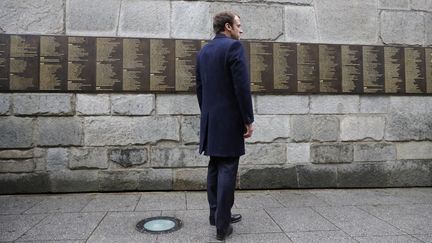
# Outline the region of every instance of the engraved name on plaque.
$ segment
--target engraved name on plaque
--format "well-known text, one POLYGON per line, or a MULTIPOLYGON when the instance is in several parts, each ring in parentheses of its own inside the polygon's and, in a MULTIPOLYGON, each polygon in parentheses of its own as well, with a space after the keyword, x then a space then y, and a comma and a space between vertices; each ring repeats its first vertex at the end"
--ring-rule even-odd
POLYGON ((406 93, 426 93, 425 71, 424 58, 424 53, 423 48, 418 47, 409 47, 405 48, 404 47, 405 69, 406 93))
POLYGON ((274 79, 273 88, 275 92, 281 91, 296 92, 297 90, 297 71, 296 54, 297 48, 296 44, 290 43, 273 43, 273 71, 274 79))
POLYGON ((9 74, 10 88, 12 90, 39 90, 39 36, 21 35, 11 35, 10 38, 10 70, 9 74))
POLYGON ((150 42, 150 91, 175 91, 175 40, 159 39, 151 39, 150 42))
POLYGON ((123 43, 123 91, 150 91, 150 39, 132 39, 124 38, 123 43))
POLYGON ((342 87, 341 86, 341 66, 340 49, 339 45, 319 45, 319 66, 320 92, 327 93, 334 93, 341 92, 342 87))
POLYGON ((310 44, 297 44, 297 69, 298 89, 297 91, 301 93, 306 92, 313 92, 315 93, 319 91, 319 60, 318 45, 310 44))
POLYGON ((363 46, 363 79, 364 93, 380 93, 385 91, 384 86, 384 51, 383 47, 377 46, 363 46))
POLYGON ((68 90, 85 91, 95 91, 95 81, 96 77, 95 73, 96 65, 96 39, 93 37, 68 37, 68 90))
POLYGON ((426 73, 426 77, 427 93, 432 93, 432 48, 425 48, 425 55, 426 73))
POLYGON ((385 93, 405 93, 405 83, 404 60, 403 56, 404 52, 402 47, 384 47, 384 56, 385 78, 385 93))
POLYGON ((256 42, 250 42, 250 66, 251 90, 257 92, 272 91, 273 87, 273 56, 272 58, 273 51, 273 47, 272 43, 268 42, 264 42, 260 43, 256 42))
POLYGON ((40 36, 40 74, 39 78, 40 82, 40 90, 48 90, 67 91, 67 56, 68 42, 67 37, 63 36, 40 36))
POLYGON ((176 62, 176 72, 175 79, 176 91, 195 91, 196 76, 195 72, 196 62, 196 56, 201 46, 201 42, 194 40, 176 40, 175 44, 176 62))
POLYGON ((122 54, 123 46, 122 48, 123 41, 119 38, 97 38, 96 41, 96 90, 113 91, 121 91, 122 87, 122 54))
POLYGON ((6 91, 10 89, 9 84, 9 48, 10 44, 9 41, 10 39, 8 35, 0 35, 0 91, 6 91))
POLYGON ((362 62, 362 46, 357 46, 341 45, 342 77, 342 93, 363 93, 363 84, 362 82, 363 76, 362 69, 363 71, 362 62))

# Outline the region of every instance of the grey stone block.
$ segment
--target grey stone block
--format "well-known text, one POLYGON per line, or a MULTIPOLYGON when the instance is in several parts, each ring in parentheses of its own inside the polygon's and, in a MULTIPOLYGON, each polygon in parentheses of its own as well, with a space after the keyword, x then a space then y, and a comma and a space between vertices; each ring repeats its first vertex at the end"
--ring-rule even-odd
POLYGON ((409 8, 409 0, 379 0, 379 9, 401 9, 408 10, 409 8))
POLYGON ((424 141, 420 142, 415 142, 397 143, 396 145, 397 151, 397 155, 398 159, 432 159, 432 142, 430 141, 424 141))
POLYGON ((426 96, 390 96, 389 112, 394 113, 420 114, 425 113, 432 113, 432 100, 430 97, 426 96))
POLYGON ((46 34, 64 34, 64 1, 52 0, 39 1, 35 2, 30 0, 5 0, 0 2, 0 26, 3 31, 9 33, 23 33, 46 34))
POLYGON ((287 149, 287 162, 290 163, 299 163, 310 162, 310 145, 312 144, 306 143, 289 143, 286 145, 287 149))
POLYGON ((296 169, 295 166, 287 167, 280 167, 271 166, 266 167, 240 168, 240 189, 260 189, 293 188, 297 188, 298 186, 296 169))
POLYGON ((54 171, 50 172, 49 177, 51 186, 50 189, 51 192, 85 192, 98 191, 99 188, 98 183, 98 171, 94 170, 88 170, 72 171, 66 170, 64 171, 54 171))
POLYGON ((179 141, 179 123, 177 117, 163 116, 158 116, 154 117, 85 117, 84 128, 85 138, 84 136, 85 145, 90 146, 96 146, 115 145, 117 146, 135 144, 141 144, 154 143, 161 140, 168 140, 179 141))
POLYGON ((317 24, 316 14, 313 7, 305 6, 285 6, 285 41, 290 42, 319 42, 319 34, 317 24))
POLYGON ((363 113, 387 113, 389 109, 389 105, 391 97, 379 96, 361 96, 360 99, 360 112, 363 113))
POLYGON ((285 164, 287 159, 287 149, 285 144, 272 143, 274 144, 250 144, 246 146, 246 154, 240 158, 240 164, 254 164, 258 165, 271 164, 285 164))
POLYGON ((38 145, 45 146, 72 145, 81 145, 83 136, 82 119, 74 118, 48 117, 50 118, 38 118, 36 124, 36 141, 35 141, 38 145))
POLYGON ((35 165, 35 167, 34 171, 36 172, 40 172, 47 171, 46 167, 47 163, 47 149, 43 148, 35 148, 33 154, 34 157, 33 157, 35 165))
POLYGON ((313 2, 313 0, 264 0, 264 2, 273 3, 291 4, 300 5, 311 5, 313 2))
POLYGON ((110 97, 109 95, 101 94, 96 95, 82 94, 77 94, 77 101, 76 108, 77 114, 82 115, 106 115, 110 114, 110 97))
POLYGON ((432 26, 432 13, 424 13, 425 20, 426 32, 425 43, 424 45, 428 46, 432 46, 432 29, 430 28, 428 28, 428 26, 432 26))
POLYGON ((34 149, 29 149, 27 150, 0 150, 0 159, 28 159, 33 158, 34 149))
POLYGON ((294 141, 299 142, 306 141, 310 141, 312 137, 313 131, 312 120, 311 116, 307 115, 293 115, 295 116, 291 116, 290 121, 291 125, 290 130, 291 128, 291 136, 294 141))
POLYGON ((5 117, 0 117, 0 134, 2 134, 0 137, 0 148, 23 148, 30 147, 34 144, 32 143, 33 137, 33 119, 27 118, 5 117))
POLYGON ((347 141, 369 139, 378 140, 382 140, 384 136, 385 118, 380 116, 372 115, 374 116, 349 116, 341 118, 341 134, 340 136, 342 141, 347 141))
POLYGON ((392 113, 387 116, 387 120, 385 132, 385 140, 392 141, 420 140, 432 139, 432 131, 431 127, 432 121, 432 114, 416 114, 396 113, 392 113))
POLYGON ((11 95, 9 94, 1 94, 0 97, 0 115, 6 115, 10 114, 11 104, 11 95))
POLYGON ((174 170, 174 174, 173 189, 176 190, 206 190, 207 182, 207 168, 192 168, 190 169, 178 169, 174 170))
POLYGON ((345 95, 341 96, 327 95, 311 95, 310 113, 321 114, 336 114, 355 113, 359 113, 359 96, 355 95, 345 95))
POLYGON ((396 147, 394 144, 384 143, 357 143, 359 144, 354 144, 354 161, 380 161, 395 160, 396 158, 396 147))
POLYGON ((69 150, 65 148, 49 148, 47 150, 46 169, 49 171, 53 171, 64 170, 68 168, 69 158, 69 150))
POLYGON ((98 176, 99 191, 126 191, 137 190, 139 183, 139 173, 136 171, 116 170, 118 171, 106 171, 100 170, 98 176))
POLYGON ((305 114, 309 112, 309 96, 299 96, 293 95, 295 96, 269 95, 258 95, 256 104, 257 114, 268 114, 272 115, 279 114, 305 114))
POLYGON ((70 150, 69 169, 104 169, 108 168, 108 160, 107 149, 102 147, 84 148, 71 148, 70 150))
POLYGON ((357 0, 353 1, 337 0, 330 2, 326 0, 315 0, 314 3, 315 10, 317 14, 317 21, 320 34, 320 41, 326 43, 350 43, 375 44, 377 40, 378 21, 377 16, 377 2, 374 0, 357 0))
POLYGON ((149 94, 143 95, 140 94, 136 95, 111 95, 111 101, 112 113, 115 115, 151 115, 154 109, 155 105, 155 97, 153 94, 149 94))
POLYGON ((207 166, 207 160, 208 160, 205 156, 201 156, 198 152, 198 146, 180 146, 172 147, 174 146, 167 147, 169 146, 158 146, 151 148, 151 166, 154 167, 203 167, 207 166))
POLYGON ((432 11, 432 2, 428 0, 411 0, 411 9, 416 10, 432 11))
POLYGON ((141 191, 146 190, 144 191, 163 190, 172 190, 173 188, 173 174, 172 169, 147 169, 145 170, 137 172, 139 173, 138 182, 138 186, 137 190, 141 191))
POLYGON ((181 119, 181 138, 183 143, 188 144, 194 144, 199 143, 199 139, 200 121, 200 117, 198 116, 183 116, 181 119))
POLYGON ((72 100, 72 94, 15 94, 13 97, 13 111, 15 115, 73 115, 72 100))
POLYGON ((280 138, 285 139, 290 137, 290 121, 289 116, 283 115, 259 115, 255 117, 254 128, 254 132, 252 137, 246 140, 246 141, 251 143, 256 142, 271 142, 275 140, 280 138))
POLYGON ((298 177, 299 188, 320 188, 337 187, 337 171, 336 167, 332 166, 319 166, 308 164, 298 165, 296 166, 298 177))
POLYGON ((242 28, 244 32, 241 38, 248 39, 258 39, 275 40, 279 37, 283 35, 283 8, 278 6, 264 5, 247 5, 239 3, 223 3, 215 2, 210 5, 210 16, 222 11, 232 11, 240 16, 241 20, 242 28), (262 26, 273 26, 270 28, 262 28, 262 26))
POLYGON ((349 163, 353 161, 353 148, 352 144, 311 144, 311 157, 312 163, 349 163))
POLYGON ((390 161, 385 164, 385 169, 389 175, 388 178, 388 186, 395 187, 401 187, 432 186, 432 159, 425 160, 410 160, 390 161))
POLYGON ((93 1, 79 0, 67 0, 66 5, 66 34, 71 35, 86 35, 109 36, 116 36, 116 28, 118 28, 118 22, 121 0, 97 0, 93 1))
POLYGON ((380 15, 380 25, 381 33, 380 33, 382 41, 386 44, 399 44, 422 45, 424 42, 424 38, 425 28, 423 14, 419 12, 407 11, 387 11, 383 10, 380 15))
POLYGON ((39 173, 0 173, 0 194, 28 193, 41 193, 48 192, 50 188, 50 184, 48 174, 43 172, 39 173))
POLYGON ((210 39, 212 35, 213 31, 212 26, 212 19, 209 14, 209 10, 210 4, 206 2, 192 2, 188 1, 184 2, 178 2, 176 1, 171 3, 171 31, 170 38, 191 39, 210 39))
POLYGON ((170 33, 170 1, 138 1, 128 0, 122 2, 122 6, 120 14, 119 36, 130 36, 154 38, 168 38, 170 33))
POLYGON ((109 160, 114 163, 118 164, 124 168, 133 167, 133 166, 142 165, 148 162, 148 152, 147 148, 120 148, 118 149, 113 149, 109 151, 109 160))
POLYGON ((199 108, 198 101, 195 95, 167 95, 161 94, 156 96, 156 110, 157 114, 173 114, 192 115, 196 115, 201 113, 199 108))
POLYGON ((361 187, 385 187, 389 186, 389 173, 386 169, 384 163, 355 163, 351 164, 342 165, 337 167, 337 183, 338 187, 361 187))
POLYGON ((336 141, 339 137, 339 121, 338 117, 332 116, 313 116, 311 117, 312 123, 312 129, 311 140, 316 141, 336 141))
POLYGON ((3 173, 7 173, 11 172, 15 173, 24 172, 30 172, 34 171, 35 167, 35 164, 33 159, 10 159, 6 160, 0 159, 0 172, 3 173))

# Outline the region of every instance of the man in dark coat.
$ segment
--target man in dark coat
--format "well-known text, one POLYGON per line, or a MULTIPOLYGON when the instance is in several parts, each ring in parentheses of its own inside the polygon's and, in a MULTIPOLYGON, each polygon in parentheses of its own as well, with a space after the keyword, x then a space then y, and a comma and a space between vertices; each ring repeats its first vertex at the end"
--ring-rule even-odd
POLYGON ((239 40, 242 32, 239 16, 229 12, 223 12, 215 15, 213 21, 213 27, 216 34, 215 38, 202 48, 197 57, 197 67, 196 74, 198 102, 201 110, 200 133, 200 144, 199 151, 210 157, 207 180, 207 191, 210 210, 209 220, 211 225, 217 225, 217 240, 223 240, 234 231, 230 223, 241 221, 241 214, 231 214, 234 198, 235 184, 240 156, 245 154, 244 138, 252 137, 253 129, 252 124, 254 120, 247 63, 243 47, 239 40))

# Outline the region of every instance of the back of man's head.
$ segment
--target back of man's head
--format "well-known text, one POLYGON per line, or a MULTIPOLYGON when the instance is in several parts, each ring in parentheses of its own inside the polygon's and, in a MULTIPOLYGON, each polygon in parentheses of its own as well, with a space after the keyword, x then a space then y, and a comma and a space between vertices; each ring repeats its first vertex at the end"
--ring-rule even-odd
POLYGON ((225 29, 225 24, 227 23, 231 26, 233 26, 234 22, 234 18, 237 16, 239 19, 240 17, 239 16, 232 12, 228 11, 224 11, 224 12, 217 13, 213 18, 213 29, 216 34, 223 32, 225 29))

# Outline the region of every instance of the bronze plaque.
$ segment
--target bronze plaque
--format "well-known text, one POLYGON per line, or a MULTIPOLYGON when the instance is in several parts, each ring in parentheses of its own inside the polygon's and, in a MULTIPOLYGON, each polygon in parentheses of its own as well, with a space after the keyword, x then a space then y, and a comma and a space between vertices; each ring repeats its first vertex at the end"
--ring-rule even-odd
POLYGON ((249 56, 250 66, 250 72, 251 86, 251 90, 257 92, 272 91, 273 87, 273 44, 269 42, 249 42, 250 50, 249 56))
POLYGON ((150 42, 150 91, 163 91, 167 92, 171 91, 175 91, 175 40, 163 39, 151 39, 150 42))
POLYGON ((69 37, 68 40, 68 90, 73 91, 95 91, 96 79, 96 38, 92 37, 69 37))
POLYGON ((176 40, 175 43, 176 63, 175 68, 176 68, 175 81, 176 91, 195 91, 196 77, 196 70, 195 72, 196 64, 196 56, 201 47, 201 42, 197 40, 176 40))
POLYGON ((362 46, 357 46, 341 45, 341 58, 342 66, 341 70, 342 76, 342 93, 363 93, 363 76, 362 53, 362 46))
POLYGON ((404 49, 401 47, 384 47, 384 58, 385 80, 385 93, 405 93, 405 84, 404 79, 405 81, 404 60, 404 49))
POLYGON ((364 93, 382 93, 385 91, 384 82, 384 51, 383 47, 379 46, 363 46, 362 58, 363 60, 363 83, 364 93))
POLYGON ((290 92, 292 93, 297 91, 297 48, 296 44, 292 43, 273 43, 273 76, 274 74, 273 83, 273 90, 276 92, 290 92))
POLYGON ((0 35, 0 91, 7 91, 10 89, 9 84, 9 49, 10 45, 9 41, 10 39, 8 35, 0 35))
POLYGON ((297 44, 297 73, 298 87, 297 91, 301 93, 305 93, 310 92, 315 93, 319 92, 319 58, 318 45, 314 44, 297 44))
POLYGON ((325 93, 337 93, 341 92, 342 88, 341 75, 341 53, 339 45, 319 45, 319 68, 320 92, 325 93))
POLYGON ((107 91, 122 91, 122 73, 123 43, 122 39, 118 38, 110 38, 107 37, 103 38, 97 38, 96 41, 96 90, 107 91))
POLYGON ((425 65, 424 49, 420 47, 404 47, 405 69, 405 77, 406 93, 426 93, 425 65))
POLYGON ((67 91, 67 61, 68 41, 67 37, 63 36, 40 36, 40 73, 39 77, 40 83, 40 90, 46 90, 67 91))
POLYGON ((39 36, 27 35, 10 35, 10 69, 9 76, 10 88, 11 90, 34 91, 39 90, 39 36))
POLYGON ((150 91, 150 39, 134 39, 124 38, 123 41, 123 84, 123 91, 150 91))
POLYGON ((432 48, 425 48, 425 55, 426 73, 426 79, 427 93, 430 94, 432 93, 432 48))

